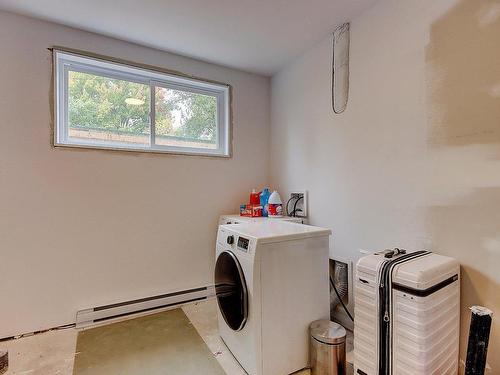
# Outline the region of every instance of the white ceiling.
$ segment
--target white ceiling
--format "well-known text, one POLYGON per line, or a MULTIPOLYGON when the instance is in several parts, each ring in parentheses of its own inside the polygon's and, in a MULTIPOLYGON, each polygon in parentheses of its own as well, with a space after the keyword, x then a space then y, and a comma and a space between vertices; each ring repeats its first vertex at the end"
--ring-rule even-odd
POLYGON ((272 75, 287 63, 327 35, 340 23, 350 19, 372 4, 376 0, 35 0, 0 0, 0 9, 35 17, 188 56, 264 75, 272 75))

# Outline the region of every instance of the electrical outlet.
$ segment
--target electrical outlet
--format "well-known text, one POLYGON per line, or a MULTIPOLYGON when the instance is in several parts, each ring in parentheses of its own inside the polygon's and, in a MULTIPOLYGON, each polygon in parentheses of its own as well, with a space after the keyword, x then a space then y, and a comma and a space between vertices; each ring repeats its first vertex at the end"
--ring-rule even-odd
POLYGON ((289 203, 289 207, 287 207, 289 216, 293 216, 302 217, 307 217, 308 214, 307 209, 307 191, 292 191, 289 196, 291 199, 289 203))

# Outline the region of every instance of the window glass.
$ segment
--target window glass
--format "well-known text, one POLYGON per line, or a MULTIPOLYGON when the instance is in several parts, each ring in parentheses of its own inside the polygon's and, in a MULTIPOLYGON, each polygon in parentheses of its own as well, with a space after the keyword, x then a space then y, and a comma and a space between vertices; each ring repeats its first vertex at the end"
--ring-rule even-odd
POLYGON ((68 71, 68 139, 74 142, 78 141, 106 143, 149 145, 150 141, 150 127, 149 114, 150 88, 146 85, 97 75, 74 71, 68 71))
POLYGON ((217 148, 217 97, 213 96, 160 87, 156 87, 155 94, 156 117, 155 126, 155 143, 161 145, 182 146, 215 149, 217 148))

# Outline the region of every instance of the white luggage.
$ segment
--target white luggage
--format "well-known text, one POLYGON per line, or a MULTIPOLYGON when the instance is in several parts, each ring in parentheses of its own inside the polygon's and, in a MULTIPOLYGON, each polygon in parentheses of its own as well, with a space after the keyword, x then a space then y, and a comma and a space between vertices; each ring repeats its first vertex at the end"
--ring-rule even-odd
POLYGON ((428 252, 420 251, 406 254, 404 250, 395 249, 363 257, 357 262, 355 285, 354 362, 355 375, 456 375, 458 370, 459 330, 460 310, 460 267, 458 262, 451 258, 428 252))

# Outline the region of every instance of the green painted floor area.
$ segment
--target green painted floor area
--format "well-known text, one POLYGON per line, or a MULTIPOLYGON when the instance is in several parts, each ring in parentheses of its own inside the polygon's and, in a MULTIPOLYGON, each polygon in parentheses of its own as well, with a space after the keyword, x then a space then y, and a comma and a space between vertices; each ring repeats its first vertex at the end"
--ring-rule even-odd
POLYGON ((224 375, 224 372, 213 355, 181 309, 177 309, 160 313, 83 331, 78 333, 75 361, 73 375, 193 375, 224 375))

